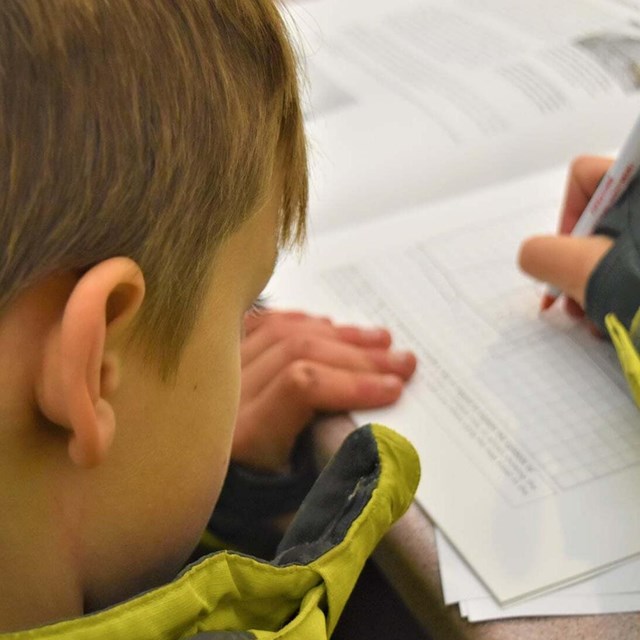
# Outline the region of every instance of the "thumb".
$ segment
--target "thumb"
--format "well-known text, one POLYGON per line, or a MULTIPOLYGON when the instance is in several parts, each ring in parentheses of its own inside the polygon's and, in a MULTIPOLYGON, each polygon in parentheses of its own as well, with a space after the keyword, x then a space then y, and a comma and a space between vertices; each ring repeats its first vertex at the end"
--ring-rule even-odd
POLYGON ((613 240, 607 236, 597 235, 586 237, 561 236, 541 236, 528 239, 521 246, 518 260, 521 269, 533 277, 557 287, 583 307, 587 282, 594 269, 613 244, 613 240))

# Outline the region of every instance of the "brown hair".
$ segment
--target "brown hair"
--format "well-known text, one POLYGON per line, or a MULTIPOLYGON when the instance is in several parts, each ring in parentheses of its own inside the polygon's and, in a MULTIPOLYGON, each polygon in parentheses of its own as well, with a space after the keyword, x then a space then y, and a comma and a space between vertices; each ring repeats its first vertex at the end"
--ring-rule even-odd
POLYGON ((20 290, 61 269, 82 271, 111 256, 129 256, 141 266, 148 290, 141 314, 140 335, 151 354, 158 354, 166 372, 173 368, 194 321, 217 246, 261 206, 270 189, 276 159, 284 168, 281 241, 298 240, 303 236, 307 194, 307 167, 294 57, 281 16, 271 0, 1 0, 0 5, 0 314, 20 290))

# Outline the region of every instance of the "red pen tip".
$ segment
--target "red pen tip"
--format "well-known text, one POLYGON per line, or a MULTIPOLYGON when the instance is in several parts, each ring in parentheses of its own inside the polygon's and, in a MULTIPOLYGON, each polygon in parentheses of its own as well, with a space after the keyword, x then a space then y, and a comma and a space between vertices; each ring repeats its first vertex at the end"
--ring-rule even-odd
POLYGON ((545 294, 542 299, 541 301, 540 310, 543 312, 547 310, 552 306, 556 299, 556 297, 548 294, 545 294))

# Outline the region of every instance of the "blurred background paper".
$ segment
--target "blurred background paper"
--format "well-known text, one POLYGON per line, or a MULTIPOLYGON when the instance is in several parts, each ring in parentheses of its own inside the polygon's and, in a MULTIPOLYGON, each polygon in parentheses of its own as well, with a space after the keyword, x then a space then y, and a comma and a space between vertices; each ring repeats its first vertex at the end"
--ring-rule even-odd
POLYGON ((558 0, 396 0, 389 2, 362 0, 324 0, 291 6, 292 19, 306 54, 306 70, 310 78, 307 114, 312 151, 312 222, 318 230, 383 214, 566 162, 578 153, 613 149, 625 136, 640 107, 637 66, 640 61, 640 32, 635 21, 640 11, 632 11, 626 3, 612 1, 558 0))

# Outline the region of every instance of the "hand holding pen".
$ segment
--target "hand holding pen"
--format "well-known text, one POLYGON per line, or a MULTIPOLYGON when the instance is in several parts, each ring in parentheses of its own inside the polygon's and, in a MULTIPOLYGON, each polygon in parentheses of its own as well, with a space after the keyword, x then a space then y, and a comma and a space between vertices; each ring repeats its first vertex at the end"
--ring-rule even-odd
POLYGON ((563 291, 584 307, 584 291, 588 278, 584 280, 585 270, 588 275, 611 246, 612 241, 597 236, 589 237, 603 217, 625 192, 640 167, 640 116, 632 128, 617 158, 607 165, 605 161, 592 158, 583 158, 572 166, 565 205, 561 220, 560 234, 571 232, 571 236, 560 235, 549 247, 549 239, 538 239, 532 247, 528 242, 521 250, 520 263, 524 270, 552 285, 543 298, 541 305, 541 311, 548 309, 563 291), (546 258, 541 256, 539 251, 550 250, 552 254, 546 258))
MULTIPOLYGON (((613 244, 613 240, 607 236, 597 235, 582 237, 570 235, 605 174, 613 163, 612 159, 586 156, 575 160, 571 165, 559 228, 559 236, 536 236, 525 241, 520 249, 519 262, 522 269, 530 275, 557 288, 567 296, 566 305, 567 311, 574 317, 584 317, 584 302, 587 283, 592 272, 613 244)), ((555 298, 545 297, 542 302, 542 310, 546 309, 555 298)))

